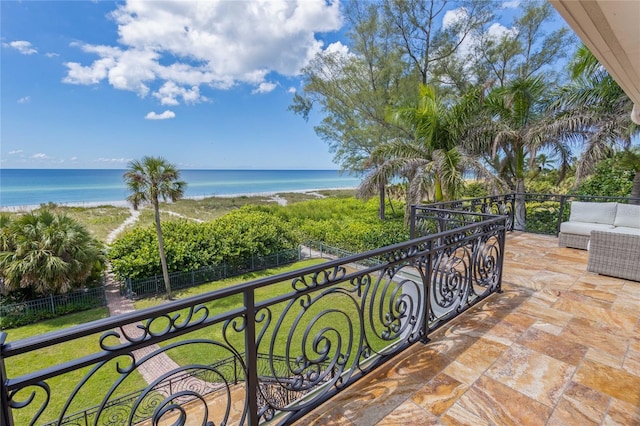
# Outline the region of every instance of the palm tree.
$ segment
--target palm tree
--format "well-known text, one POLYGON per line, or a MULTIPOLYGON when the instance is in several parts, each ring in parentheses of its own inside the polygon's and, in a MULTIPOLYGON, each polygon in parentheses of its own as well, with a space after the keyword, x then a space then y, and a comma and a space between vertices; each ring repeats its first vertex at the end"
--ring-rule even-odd
POLYGON ((33 213, 27 213, 14 220, 4 216, 0 221, 1 231, 0 278, 5 291, 24 289, 31 293, 31 296, 63 293, 98 279, 104 268, 105 261, 101 243, 94 239, 82 225, 63 214, 53 213, 46 209, 33 213))
POLYGON ((516 201, 514 226, 518 229, 524 229, 525 213, 524 199, 526 168, 534 165, 538 150, 545 149, 559 158, 560 177, 563 177, 571 162, 571 152, 566 138, 570 138, 572 129, 555 125, 548 111, 546 95, 548 88, 543 79, 539 77, 517 78, 509 82, 505 86, 491 90, 478 111, 479 120, 473 125, 476 129, 467 140, 468 146, 476 153, 487 156, 486 160, 519 196, 516 201))
POLYGON ((640 128, 631 121, 629 114, 634 104, 589 50, 583 45, 576 53, 570 65, 572 82, 561 88, 552 106, 556 128, 571 128, 577 140, 584 145, 581 155, 577 164, 575 186, 595 170, 595 166, 600 160, 609 157, 616 148, 630 149, 632 136, 638 133, 640 128))
POLYGON ((183 197, 186 183, 180 180, 180 172, 177 168, 162 157, 154 157, 146 156, 139 160, 134 160, 129 163, 128 168, 124 175, 124 179, 131 193, 127 199, 137 211, 140 205, 151 204, 154 209, 155 224, 158 240, 159 253, 168 300, 172 297, 161 226, 159 204, 159 198, 174 202, 183 197))
POLYGON ((465 171, 473 171, 486 177, 492 177, 482 165, 460 147, 460 142, 465 128, 464 124, 471 109, 470 105, 477 103, 477 92, 472 92, 454 106, 448 106, 437 97, 433 86, 420 85, 420 97, 417 104, 392 110, 388 118, 392 123, 410 128, 410 138, 394 140, 377 148, 373 153, 372 158, 379 165, 366 176, 356 193, 361 196, 372 196, 383 181, 388 182, 394 177, 402 177, 408 180, 408 187, 406 204, 407 208, 429 198, 436 202, 458 197, 464 184, 463 177, 465 171))

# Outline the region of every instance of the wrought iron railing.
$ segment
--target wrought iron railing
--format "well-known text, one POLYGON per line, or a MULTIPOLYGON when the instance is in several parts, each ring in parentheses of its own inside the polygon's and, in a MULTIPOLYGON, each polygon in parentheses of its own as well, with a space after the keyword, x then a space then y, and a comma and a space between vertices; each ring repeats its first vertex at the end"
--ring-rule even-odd
POLYGON ((523 194, 510 193, 501 195, 482 197, 470 199, 450 201, 419 206, 412 206, 411 217, 411 238, 441 231, 436 222, 423 220, 423 212, 434 208, 499 215, 504 215, 506 219, 506 226, 508 230, 516 229, 528 232, 556 235, 560 229, 560 224, 569 218, 572 201, 610 202, 627 203, 635 202, 640 205, 640 199, 627 197, 613 197, 567 194, 568 195, 527 193, 523 194), (521 215, 515 215, 519 209, 521 215))
POLYGON ((427 340, 430 332, 501 288, 506 217, 436 209, 421 209, 421 221, 441 224, 442 232, 345 258, 138 311, 23 340, 7 343, 5 333, 0 333, 0 407, 3 425, 62 423, 62 419, 78 411, 78 404, 99 407, 91 424, 109 424, 108 406, 129 392, 127 384, 142 379, 136 372, 152 361, 167 357, 176 363, 150 381, 133 404, 118 407, 123 410, 117 418, 128 424, 139 418, 142 403, 156 385, 177 376, 205 371, 208 382, 217 380, 223 385, 213 401, 196 388, 175 390, 154 401, 150 424, 171 418, 179 424, 195 415, 201 424, 257 424, 269 420, 285 425, 299 418, 412 344, 427 340), (52 365, 36 365, 27 373, 14 373, 22 358, 62 345, 92 346, 89 355, 58 360, 52 365), (212 362, 231 357, 240 369, 238 385, 232 384, 212 362), (259 352, 268 355, 266 371, 259 371, 259 352), (361 264, 372 258, 384 260, 370 267, 361 264), (185 398, 191 399, 186 410, 185 398))
MULTIPOLYGON (((126 424, 126 413, 140 400, 133 423, 140 423, 152 418, 155 408, 165 397, 186 389, 192 390, 197 388, 200 395, 206 397, 218 391, 226 391, 227 384, 234 386, 244 379, 243 371, 240 367, 238 360, 233 356, 219 361, 202 369, 184 373, 157 383, 152 389, 142 389, 115 399, 104 406, 97 405, 72 414, 61 419, 44 424, 43 426, 54 426, 58 424, 68 426, 90 426, 95 424, 99 414, 104 418, 109 419, 107 424, 118 425, 126 424), (220 376, 212 376, 208 374, 211 369, 219 372, 220 376)), ((285 357, 270 356, 258 353, 258 376, 260 380, 260 394, 270 395, 288 403, 292 402, 303 395, 298 392, 293 392, 278 386, 277 382, 271 381, 270 370, 270 358, 280 365, 278 371, 286 372, 286 361, 285 357)), ((184 406, 197 399, 193 396, 188 395, 180 399, 180 404, 184 406)))

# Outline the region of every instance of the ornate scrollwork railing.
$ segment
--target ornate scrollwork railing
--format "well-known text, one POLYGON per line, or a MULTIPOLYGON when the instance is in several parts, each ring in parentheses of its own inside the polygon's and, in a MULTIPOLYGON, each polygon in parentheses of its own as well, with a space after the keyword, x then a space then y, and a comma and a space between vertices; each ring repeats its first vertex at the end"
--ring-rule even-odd
POLYGON ((455 211, 459 214, 463 212, 505 216, 505 225, 507 230, 514 230, 514 220, 515 206, 518 198, 515 193, 506 194, 468 199, 442 202, 425 205, 412 206, 411 217, 411 237, 416 238, 420 236, 441 232, 461 226, 464 223, 472 222, 478 220, 478 216, 451 215, 443 214, 438 216, 439 220, 435 220, 433 210, 435 209, 455 211))
POLYGON ((168 422, 175 424, 258 424, 269 420, 284 425, 298 419, 399 352, 419 341, 427 341, 429 333, 483 298, 500 290, 506 217, 479 213, 457 212, 439 208, 420 212, 439 232, 410 241, 147 309, 20 341, 4 342, 6 336, 0 333, 0 388, 2 424, 131 424, 152 425, 168 422), (69 359, 57 359, 49 366, 36 364, 28 373, 16 373, 18 364, 35 359, 40 351, 51 351, 57 345, 75 345, 84 352, 69 359), (68 421, 74 413, 87 413, 86 407, 95 407, 87 420, 68 421), (150 379, 139 372, 163 366, 150 379), (118 403, 134 389, 139 389, 127 403, 118 403), (224 359, 233 360, 231 364, 216 363, 224 359))

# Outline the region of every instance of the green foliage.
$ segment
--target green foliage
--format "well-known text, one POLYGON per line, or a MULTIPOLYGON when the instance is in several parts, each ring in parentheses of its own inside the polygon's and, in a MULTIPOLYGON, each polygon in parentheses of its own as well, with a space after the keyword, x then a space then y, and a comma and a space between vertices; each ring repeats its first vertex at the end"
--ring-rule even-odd
MULTIPOLYGON (((186 271, 220 263, 233 265, 253 256, 266 256, 297 247, 298 241, 291 227, 270 213, 246 207, 232 212, 214 221, 206 223, 193 223, 184 220, 166 223, 163 227, 164 243, 169 271, 186 271)), ((112 243, 109 253, 113 271, 120 277, 142 278, 161 274, 161 267, 156 234, 153 227, 134 229, 112 243)))
POLYGON ((66 293, 70 290, 93 284, 100 280, 105 264, 102 244, 93 238, 83 226, 73 219, 61 213, 53 213, 45 208, 13 219, 4 215, 0 218, 0 279, 3 292, 18 291, 27 294, 28 299, 43 295, 66 293))
MULTIPOLYGON (((383 221, 377 220, 378 208, 377 198, 364 201, 350 197, 348 198, 329 198, 302 202, 289 206, 269 206, 268 210, 279 216, 282 220, 290 223, 296 230, 301 241, 321 241, 325 243, 348 251, 359 252, 373 249, 407 240, 409 236, 409 231, 403 223, 404 205, 399 202, 394 203, 395 214, 390 214, 390 219, 383 221)), ((266 207, 257 207, 262 210, 266 207)))
POLYGON ((577 193, 583 195, 610 196, 629 196, 632 190, 635 173, 632 167, 621 162, 621 153, 613 157, 602 161, 597 165, 595 173, 578 186, 577 193))
POLYGON ((525 181, 526 183, 526 190, 528 193, 547 194, 566 194, 570 192, 575 181, 574 173, 572 169, 569 169, 569 173, 562 181, 558 183, 559 179, 559 170, 544 170, 538 173, 530 175, 525 181))
POLYGON ((478 181, 474 181, 472 182, 465 182, 464 186, 461 193, 461 198, 476 198, 483 197, 489 195, 489 192, 485 183, 478 181))
MULTIPOLYGON (((548 234, 555 234, 557 230, 560 202, 547 201, 543 202, 526 202, 526 227, 528 232, 548 234)), ((562 221, 567 221, 570 213, 568 208, 563 209, 563 217, 562 221)))

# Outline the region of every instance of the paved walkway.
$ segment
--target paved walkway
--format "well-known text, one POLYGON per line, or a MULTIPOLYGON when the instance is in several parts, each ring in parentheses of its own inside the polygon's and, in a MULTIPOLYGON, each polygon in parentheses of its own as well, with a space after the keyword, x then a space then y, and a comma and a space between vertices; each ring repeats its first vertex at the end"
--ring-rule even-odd
MULTIPOLYGON (((162 351, 139 366, 137 370, 139 371, 147 383, 150 384, 163 375, 172 371, 176 371, 180 366, 162 351)), ((107 272, 106 287, 107 305, 109 310, 110 316, 114 316, 135 311, 135 308, 131 300, 120 295, 119 284, 113 278, 111 271, 107 272)), ((117 228, 108 235, 107 242, 110 243, 114 241, 118 234, 122 232, 126 227, 136 222, 140 216, 140 211, 131 209, 131 216, 126 220, 117 228)), ((136 360, 139 360, 148 355, 161 348, 157 345, 153 345, 133 352, 136 360)), ((135 336, 140 335, 141 331, 137 328, 137 324, 130 324, 124 327, 124 333, 131 336, 135 336)), ((122 335, 122 330, 117 329, 116 332, 122 335)), ((120 341, 126 343, 125 339, 121 336, 120 341)))

